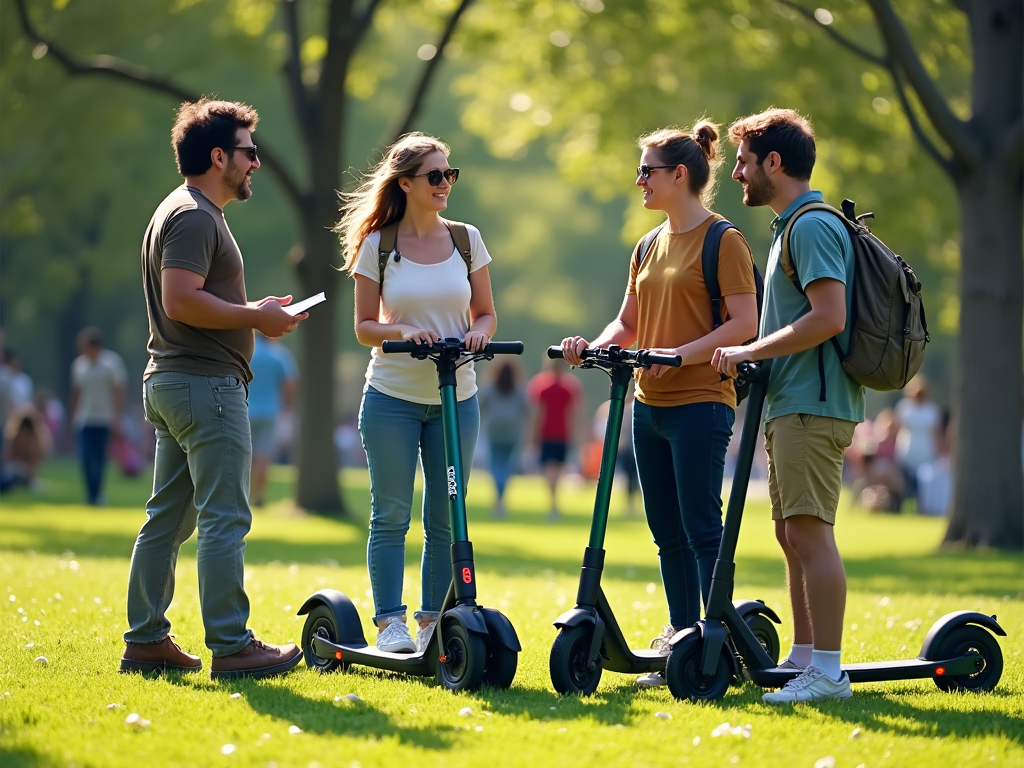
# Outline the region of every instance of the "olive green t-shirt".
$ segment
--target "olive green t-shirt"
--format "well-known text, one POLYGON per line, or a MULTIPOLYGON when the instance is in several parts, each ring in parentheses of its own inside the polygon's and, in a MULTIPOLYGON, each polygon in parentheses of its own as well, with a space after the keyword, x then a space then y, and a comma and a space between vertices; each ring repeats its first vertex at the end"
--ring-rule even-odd
POLYGON ((174 372, 216 376, 236 375, 248 382, 252 377, 249 365, 254 346, 253 329, 207 329, 168 319, 162 304, 162 269, 167 268, 186 269, 205 277, 203 290, 228 303, 242 305, 247 303, 242 255, 227 225, 222 211, 195 188, 182 185, 174 190, 157 208, 146 231, 142 248, 142 268, 150 331, 148 350, 150 358, 144 374, 144 380, 156 372, 174 372))

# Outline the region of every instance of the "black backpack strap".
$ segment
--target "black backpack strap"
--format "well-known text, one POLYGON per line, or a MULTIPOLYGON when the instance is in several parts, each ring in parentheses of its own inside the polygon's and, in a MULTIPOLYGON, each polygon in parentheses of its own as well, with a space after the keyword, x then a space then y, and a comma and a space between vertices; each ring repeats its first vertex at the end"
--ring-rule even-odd
POLYGON ((379 288, 382 292, 385 271, 388 259, 390 255, 396 248, 399 222, 396 221, 383 226, 380 231, 380 239, 378 247, 379 283, 379 288))
POLYGON ((442 219, 448 229, 454 245, 461 255, 467 267, 467 278, 472 268, 472 258, 471 243, 466 225, 460 222, 450 221, 442 219))
POLYGON ((703 277, 711 302, 713 329, 720 327, 723 323, 722 319, 721 302, 722 298, 718 278, 719 255, 721 240, 726 231, 736 227, 726 219, 720 219, 713 222, 708 229, 703 242, 702 251, 702 265, 703 277))
POLYGON ((664 222, 651 230, 639 241, 634 254, 634 259, 636 267, 636 272, 638 273, 651 248, 665 225, 664 222))

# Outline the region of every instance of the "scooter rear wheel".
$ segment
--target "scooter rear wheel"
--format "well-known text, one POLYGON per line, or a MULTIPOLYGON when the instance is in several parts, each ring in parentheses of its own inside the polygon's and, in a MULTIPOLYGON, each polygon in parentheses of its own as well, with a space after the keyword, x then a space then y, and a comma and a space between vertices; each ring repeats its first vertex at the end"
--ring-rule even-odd
POLYGON ((938 688, 947 692, 975 692, 993 690, 1001 677, 1003 666, 1003 660, 999 643, 988 630, 972 625, 964 625, 953 630, 942 642, 935 659, 951 659, 973 652, 981 657, 980 668, 973 674, 957 676, 936 676, 934 680, 938 688))
POLYGON ((549 666, 553 686, 559 694, 590 695, 597 689, 602 673, 602 659, 599 655, 591 668, 589 656, 594 627, 588 623, 569 627, 563 627, 556 638, 551 650, 549 666))
POLYGON ((723 643, 720 657, 713 675, 705 676, 701 669, 701 659, 703 648, 703 640, 699 635, 695 634, 682 640, 673 647, 666 664, 665 675, 670 690, 675 698, 696 701, 720 699, 725 695, 733 678, 731 653, 727 644, 723 643))
POLYGON ((437 678, 444 687, 453 691, 470 691, 478 689, 482 682, 487 653, 486 644, 483 637, 470 631, 458 621, 449 621, 443 629, 443 648, 439 649, 443 657, 437 668, 437 678))
POLYGON ((336 643, 340 633, 334 614, 328 606, 321 604, 313 608, 308 614, 303 628, 302 639, 303 654, 308 666, 322 673, 327 673, 339 668, 344 671, 346 667, 341 660, 333 657, 321 658, 314 652, 312 642, 314 636, 318 636, 327 641, 336 643))
POLYGON ((761 614, 749 614, 743 618, 748 628, 770 657, 774 663, 778 664, 781 648, 777 630, 773 621, 761 614))
POLYGON ((510 687, 516 674, 518 662, 518 653, 508 648, 494 637, 490 637, 487 643, 487 651, 483 674, 483 683, 499 689, 506 689, 510 687))

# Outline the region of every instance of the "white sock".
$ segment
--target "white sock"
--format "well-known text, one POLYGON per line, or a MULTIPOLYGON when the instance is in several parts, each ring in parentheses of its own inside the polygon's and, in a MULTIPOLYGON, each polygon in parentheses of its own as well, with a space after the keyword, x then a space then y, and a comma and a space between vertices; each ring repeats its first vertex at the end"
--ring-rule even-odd
POLYGON ((840 658, 841 656, 841 651, 826 651, 813 649, 812 653, 811 664, 821 670, 832 679, 837 681, 841 678, 842 674, 840 658))
POLYGON ((805 668, 811 664, 812 656, 812 644, 798 644, 794 643, 787 657, 789 661, 798 666, 805 668))

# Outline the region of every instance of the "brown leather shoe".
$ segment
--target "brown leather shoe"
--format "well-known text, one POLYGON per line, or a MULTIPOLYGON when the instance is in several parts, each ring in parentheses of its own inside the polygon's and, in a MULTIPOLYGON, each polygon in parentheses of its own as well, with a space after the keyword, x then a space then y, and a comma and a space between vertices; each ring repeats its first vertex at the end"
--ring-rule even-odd
POLYGON ((201 658, 184 652, 168 635, 160 643, 145 644, 128 642, 120 663, 120 673, 134 672, 141 673, 160 671, 192 672, 202 670, 201 658))
POLYGON ((211 666, 211 679, 224 679, 244 677, 266 677, 281 674, 290 670, 300 662, 303 655, 301 650, 294 644, 275 645, 262 642, 254 638, 250 644, 237 653, 222 657, 214 657, 211 666))

